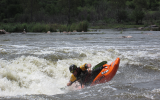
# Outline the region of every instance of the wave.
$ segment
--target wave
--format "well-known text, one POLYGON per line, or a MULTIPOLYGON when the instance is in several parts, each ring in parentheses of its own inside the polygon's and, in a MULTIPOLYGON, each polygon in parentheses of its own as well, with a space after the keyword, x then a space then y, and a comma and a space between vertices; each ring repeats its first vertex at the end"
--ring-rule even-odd
POLYGON ((67 69, 59 63, 55 64, 44 59, 39 58, 30 56, 26 57, 22 56, 22 57, 16 59, 10 62, 5 61, 1 60, 0 67, 0 90, 1 88, 0 94, 2 95, 6 95, 29 94, 37 94, 45 93, 49 94, 58 93, 62 93, 64 92, 59 89, 63 86, 65 86, 66 81, 66 76, 70 76, 66 74, 69 74, 68 69, 67 69))
MULTIPOLYGON (((55 94, 64 93, 71 90, 62 90, 61 88, 65 87, 67 82, 68 82, 71 74, 70 73, 68 67, 73 63, 79 66, 85 63, 91 63, 92 65, 93 66, 100 62, 104 60, 107 60, 108 62, 112 62, 117 56, 103 51, 98 50, 98 53, 97 51, 92 49, 88 50, 85 49, 83 50, 79 48, 70 50, 72 49, 59 50, 55 51, 50 54, 48 53, 44 53, 39 55, 32 53, 35 55, 24 55, 14 56, 17 58, 13 59, 7 59, 9 60, 0 59, 0 92, 1 96, 9 96, 29 94, 55 94)), ((113 50, 108 50, 111 51, 113 50)))

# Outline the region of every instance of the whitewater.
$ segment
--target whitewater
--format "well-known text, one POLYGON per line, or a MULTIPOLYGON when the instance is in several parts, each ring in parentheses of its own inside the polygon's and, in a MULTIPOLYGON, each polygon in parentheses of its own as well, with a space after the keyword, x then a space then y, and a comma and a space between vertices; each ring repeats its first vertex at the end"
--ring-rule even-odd
POLYGON ((142 100, 151 100, 149 99, 158 100, 160 97, 160 46, 160 35, 159 31, 148 31, 126 30, 120 31, 108 29, 101 29, 97 30, 91 30, 88 32, 57 33, 55 32, 49 34, 45 33, 29 33, 23 34, 19 33, 15 33, 0 35, 0 99, 25 99, 32 100, 39 99, 44 100, 48 99, 57 100, 104 100, 104 99, 111 100, 133 100, 137 99, 142 100), (79 66, 85 63, 90 63, 94 66, 102 61, 107 61, 109 64, 114 61, 118 56, 121 60, 119 68, 114 78, 109 82, 89 87, 79 90, 75 90, 75 85, 69 87, 65 87, 70 78, 71 74, 69 71, 69 67, 71 64, 75 64, 79 66))

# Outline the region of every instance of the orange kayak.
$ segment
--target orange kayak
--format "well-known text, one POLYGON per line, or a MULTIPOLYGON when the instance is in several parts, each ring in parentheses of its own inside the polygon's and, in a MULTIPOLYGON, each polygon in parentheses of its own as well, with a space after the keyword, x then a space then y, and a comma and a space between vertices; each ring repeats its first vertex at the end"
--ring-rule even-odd
POLYGON ((90 86, 92 86, 98 84, 107 82, 111 80, 115 75, 119 67, 120 59, 121 58, 117 58, 116 60, 109 65, 108 64, 104 64, 103 67, 104 67, 101 71, 95 78, 91 84, 90 86))
MULTIPOLYGON (((104 61, 96 65, 93 69, 96 67, 96 68, 102 66, 103 66, 103 68, 99 73, 93 80, 89 86, 92 86, 98 84, 104 83, 110 81, 115 75, 119 67, 120 62, 120 58, 117 58, 116 60, 109 65, 110 64, 106 64, 107 62, 108 61, 104 61)), ((78 85, 80 86, 76 85, 77 90, 78 89, 81 89, 85 87, 85 85, 78 85)))

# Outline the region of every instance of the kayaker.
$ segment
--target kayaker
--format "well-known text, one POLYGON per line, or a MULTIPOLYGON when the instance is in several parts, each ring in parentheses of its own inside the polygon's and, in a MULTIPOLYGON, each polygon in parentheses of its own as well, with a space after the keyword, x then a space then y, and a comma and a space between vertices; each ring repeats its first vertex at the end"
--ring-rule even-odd
POLYGON ((79 67, 78 67, 75 65, 74 64, 69 67, 70 72, 72 73, 69 83, 67 83, 67 86, 71 86, 73 82, 74 84, 75 81, 79 81, 81 84, 82 85, 86 85, 84 86, 90 85, 90 84, 93 80, 99 73, 102 69, 103 67, 104 66, 99 67, 92 71, 91 68, 91 64, 88 64, 86 63, 84 64, 79 67))

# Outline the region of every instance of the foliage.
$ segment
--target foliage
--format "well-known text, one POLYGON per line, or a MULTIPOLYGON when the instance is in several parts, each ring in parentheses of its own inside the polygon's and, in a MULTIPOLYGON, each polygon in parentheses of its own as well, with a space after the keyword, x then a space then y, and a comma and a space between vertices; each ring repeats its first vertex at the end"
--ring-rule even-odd
POLYGON ((85 20, 86 21, 90 23, 95 23, 100 21, 98 20, 104 21, 100 24, 110 24, 114 23, 115 24, 120 23, 118 24, 126 23, 130 24, 134 23, 139 24, 145 24, 145 22, 150 23, 156 22, 160 19, 159 15, 157 18, 156 14, 160 14, 159 13, 160 0, 0 0, 0 22, 3 23, 18 23, 13 29, 13 26, 11 30, 17 31, 21 31, 25 27, 28 31, 28 26, 30 31, 32 28, 32 30, 43 31, 51 30, 55 31, 56 29, 52 27, 57 26, 55 27, 60 26, 57 24, 64 24, 59 28, 61 31, 66 30, 73 30, 77 29, 79 31, 87 31, 84 27, 86 24, 85 20), (154 10, 154 13, 150 14, 151 10, 153 12, 154 10), (23 25, 19 23, 24 23, 24 25, 23 25), (33 25, 34 22, 34 27, 33 25))
POLYGON ((80 32, 85 31, 86 32, 88 28, 88 22, 87 21, 83 21, 79 23, 76 29, 79 33, 80 32))
POLYGON ((45 32, 49 31, 54 32, 64 32, 64 31, 68 32, 79 31, 77 32, 87 31, 88 27, 88 22, 86 21, 81 21, 83 22, 75 23, 70 24, 72 25, 60 24, 62 25, 58 24, 53 24, 37 23, 22 23, 24 24, 18 23, 0 23, 1 24, 0 29, 3 29, 9 32, 23 32, 24 28, 26 32, 45 32))
POLYGON ((142 20, 144 17, 144 12, 141 10, 143 9, 137 8, 132 12, 132 18, 135 20, 136 24, 142 24, 142 20), (140 21, 140 22, 139 23, 139 21, 140 21))

